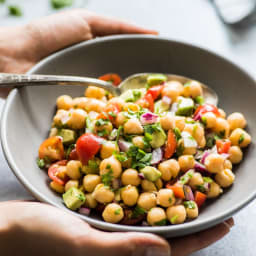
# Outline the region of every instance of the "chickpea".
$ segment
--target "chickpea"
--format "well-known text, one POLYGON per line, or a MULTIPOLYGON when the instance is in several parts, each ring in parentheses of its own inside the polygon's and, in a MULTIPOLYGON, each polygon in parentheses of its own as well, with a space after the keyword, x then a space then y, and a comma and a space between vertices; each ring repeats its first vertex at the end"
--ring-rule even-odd
POLYGON ((207 193, 207 197, 210 198, 215 198, 219 196, 223 191, 219 185, 215 182, 211 182, 210 185, 210 187, 207 193))
POLYGON ((124 133, 129 134, 142 134, 143 132, 144 131, 142 126, 138 119, 134 118, 133 119, 129 119, 124 125, 124 133))
POLYGON ((144 149, 145 144, 144 146, 143 136, 135 136, 137 137, 133 137, 132 142, 134 145, 141 149, 144 149))
POLYGON ((86 120, 87 114, 84 110, 80 109, 72 109, 69 111, 69 115, 70 117, 68 121, 67 120, 67 125, 72 129, 81 129, 85 127, 86 120))
POLYGON ((103 111, 102 110, 106 107, 106 103, 100 100, 92 98, 87 98, 87 100, 86 111, 88 112, 92 111, 99 112, 99 113, 103 111))
POLYGON ((188 83, 186 84, 188 85, 184 86, 183 94, 185 97, 189 97, 196 98, 197 96, 201 96, 203 93, 202 87, 200 83, 197 81, 192 81, 188 83))
POLYGON ((125 161, 121 162, 122 167, 128 169, 126 168, 131 168, 132 164, 132 160, 133 159, 129 158, 125 161))
POLYGON ((182 83, 178 81, 172 80, 173 81, 168 81, 164 84, 167 84, 172 87, 176 89, 179 93, 179 95, 182 95, 184 88, 182 83))
POLYGON ((190 178, 189 182, 189 186, 191 186, 191 188, 196 189, 198 185, 203 185, 204 183, 203 177, 202 176, 199 172, 195 172, 191 178, 190 178))
POLYGON ((241 149, 239 148, 241 147, 235 146, 231 146, 228 153, 229 153, 229 159, 231 162, 231 168, 228 168, 228 165, 227 167, 228 169, 232 169, 232 163, 233 164, 237 164, 241 162, 243 157, 243 153, 241 149))
POLYGON ((63 96, 59 96, 57 99, 57 108, 59 109, 70 110, 68 109, 72 108, 72 103, 73 101, 71 97, 67 95, 61 95, 63 96))
POLYGON ((112 223, 117 223, 121 221, 124 216, 124 213, 122 208, 119 204, 113 203, 111 203, 106 206, 102 214, 103 219, 107 222, 112 223))
POLYGON ((184 172, 190 169, 193 169, 195 164, 195 161, 193 156, 191 155, 183 155, 178 158, 178 161, 181 171, 185 171, 184 172))
POLYGON ((197 141, 199 147, 203 147, 205 145, 200 145, 201 142, 203 142, 204 134, 204 128, 199 124, 185 124, 184 130, 182 131, 185 131, 191 134, 193 138, 197 141))
POLYGON ((136 186, 140 185, 141 181, 141 180, 138 175, 138 171, 134 169, 127 169, 122 173, 121 180, 123 185, 131 185, 136 186))
POLYGON ((193 201, 190 201, 186 202, 186 204, 184 203, 185 204, 186 214, 189 219, 194 219, 198 217, 198 208, 197 204, 193 201))
POLYGON ((67 172, 67 174, 70 178, 74 180, 78 180, 81 176, 81 172, 82 166, 81 162, 77 160, 70 160, 67 164, 66 168, 67 172))
POLYGON ((105 96, 106 92, 104 89, 94 86, 89 86, 85 91, 85 97, 92 98, 101 99, 105 96))
POLYGON ((61 125, 68 123, 66 122, 70 119, 69 115, 69 111, 63 110, 64 109, 59 109, 53 119, 53 123, 57 126, 63 126, 61 125))
POLYGON ((175 178, 178 174, 180 170, 179 162, 174 159, 170 159, 165 161, 164 161, 159 164, 158 167, 159 170, 162 174, 161 178, 165 181, 169 181, 172 177, 175 178))
POLYGON ((186 219, 186 210, 184 206, 182 205, 175 205, 177 206, 172 206, 168 208, 167 208, 166 212, 167 216, 167 218, 170 222, 172 224, 179 224, 184 223, 184 222, 186 219))
POLYGON ((157 189, 154 183, 148 180, 144 179, 145 180, 142 180, 141 184, 143 191, 148 192, 157 191, 157 189))
POLYGON ((122 126, 120 125, 124 125, 124 124, 127 120, 127 118, 124 114, 124 112, 119 112, 117 115, 116 119, 116 123, 115 121, 117 127, 122 126))
POLYGON ((177 128, 182 132, 184 129, 186 123, 185 122, 185 117, 181 116, 176 116, 174 117, 175 123, 175 127, 177 128))
POLYGON ((53 137, 58 135, 58 129, 54 127, 50 129, 49 137, 53 137))
POLYGON ((224 163, 224 169, 230 169, 231 171, 232 167, 232 162, 230 160, 226 159, 224 163))
POLYGON ((104 184, 98 184, 92 194, 93 198, 100 203, 109 203, 113 201, 115 196, 114 192, 108 187, 104 186, 104 184))
POLYGON ((148 211, 149 210, 157 205, 157 201, 156 196, 154 193, 148 192, 143 192, 145 193, 141 193, 139 196, 137 203, 138 206, 148 211))
POLYGON ((138 191, 136 187, 131 185, 128 185, 122 189, 121 192, 121 199, 123 200, 124 204, 128 205, 129 206, 134 206, 137 202, 139 195, 138 191))
POLYGON ((216 122, 217 120, 216 115, 212 112, 208 112, 202 115, 202 120, 205 122, 206 128, 211 129, 209 128, 214 128, 216 126, 216 122))
POLYGON ((163 207, 169 207, 175 204, 175 197, 173 191, 173 190, 167 188, 165 189, 160 189, 157 194, 157 204, 161 205, 163 207))
POLYGON ((65 189, 63 185, 61 185, 58 183, 54 181, 53 180, 50 184, 51 189, 58 193, 63 194, 65 191, 65 189))
POLYGON ((85 193, 85 198, 86 198, 85 202, 85 206, 92 209, 95 208, 96 208, 97 204, 97 201, 93 198, 92 193, 87 193, 86 195, 85 193))
POLYGON ((65 193, 67 191, 72 187, 78 188, 79 184, 78 180, 69 180, 65 185, 65 193))
POLYGON ((232 145, 239 146, 242 148, 247 147, 251 142, 251 137, 247 132, 240 128, 235 128, 237 129, 233 130, 229 138, 232 144, 232 145))
POLYGON ((162 128, 167 131, 167 130, 175 128, 175 118, 173 114, 169 113, 167 114, 166 115, 161 117, 160 119, 160 123, 162 128))
POLYGON ((178 96, 180 96, 181 92, 181 90, 180 83, 175 81, 170 81, 172 82, 168 82, 163 86, 162 93, 161 92, 163 98, 164 95, 165 96, 169 96, 167 97, 171 98, 172 102, 175 102, 178 96))
POLYGON ((93 192, 95 188, 99 183, 100 185, 101 180, 100 176, 95 174, 89 174, 85 176, 84 175, 83 182, 83 186, 85 190, 89 192, 93 192))
POLYGON ((118 97, 114 97, 108 101, 107 105, 111 105, 113 104, 118 106, 120 110, 122 110, 125 103, 125 102, 122 98, 118 97))
POLYGON ((159 190, 163 187, 163 182, 161 178, 159 178, 156 182, 155 180, 155 184, 158 191, 159 190))
POLYGON ((119 178, 121 174, 122 170, 122 167, 120 162, 113 156, 110 157, 105 159, 100 163, 100 175, 102 175, 108 173, 110 171, 114 172, 113 173, 113 177, 115 178, 119 178))
POLYGON ((230 129, 233 130, 237 128, 242 128, 242 129, 246 127, 247 123, 246 119, 245 118, 241 113, 236 112, 231 114, 230 114, 227 119, 228 122, 230 126, 230 129))
POLYGON ((226 119, 221 118, 217 118, 216 121, 216 126, 214 127, 214 131, 219 134, 220 134, 225 138, 227 138, 229 136, 230 128, 229 124, 226 119))
POLYGON ((206 157, 205 161, 205 165, 207 170, 212 173, 217 173, 222 171, 223 169, 224 171, 224 166, 225 158, 221 155, 214 153, 213 153, 206 157))
POLYGON ((104 159, 108 158, 112 156, 114 152, 119 152, 119 148, 115 142, 109 141, 105 141, 107 142, 103 143, 100 151, 100 155, 102 159, 104 159))
POLYGON ((224 110, 220 108, 218 110, 220 114, 221 118, 225 119, 226 118, 226 114, 224 110))
POLYGON ((234 174, 231 170, 227 169, 224 169, 224 170, 216 174, 215 179, 218 184, 222 187, 228 187, 232 185, 235 179, 235 175, 234 174))
POLYGON ((147 215, 147 221, 149 225, 153 226, 158 225, 163 225, 159 223, 161 223, 161 222, 166 220, 166 215, 165 211, 161 208, 157 207, 153 207, 155 208, 150 209, 147 215))
POLYGON ((72 104, 74 109, 80 108, 79 109, 87 110, 87 108, 88 98, 82 97, 76 97, 78 98, 74 98, 72 104))

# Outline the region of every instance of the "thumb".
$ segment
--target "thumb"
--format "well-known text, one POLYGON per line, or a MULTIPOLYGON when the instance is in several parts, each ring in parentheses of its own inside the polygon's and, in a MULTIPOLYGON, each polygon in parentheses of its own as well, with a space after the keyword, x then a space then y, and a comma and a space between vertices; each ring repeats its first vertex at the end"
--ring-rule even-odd
POLYGON ((115 232, 112 233, 99 231, 97 230, 92 230, 90 238, 91 241, 88 241, 88 236, 85 241, 83 254, 86 252, 86 255, 101 256, 99 255, 120 256, 171 256, 171 250, 170 246, 167 241, 160 237, 152 234, 135 232, 129 232, 125 233, 115 232))

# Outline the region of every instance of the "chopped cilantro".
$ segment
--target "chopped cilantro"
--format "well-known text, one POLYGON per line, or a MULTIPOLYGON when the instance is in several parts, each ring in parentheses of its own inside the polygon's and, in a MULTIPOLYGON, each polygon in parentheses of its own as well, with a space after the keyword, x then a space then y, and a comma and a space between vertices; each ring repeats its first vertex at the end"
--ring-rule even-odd
POLYGON ((79 200, 83 202, 84 200, 85 202, 85 198, 84 194, 80 193, 79 194, 78 193, 76 197, 79 199, 79 200))
POLYGON ((109 120, 101 118, 97 120, 95 124, 97 127, 102 126, 103 126, 109 123, 109 120))
POLYGON ((119 215, 121 213, 121 209, 119 208, 120 209, 116 209, 114 212, 115 215, 119 215))
POLYGON ((128 160, 128 158, 126 154, 127 153, 121 152, 114 152, 114 154, 115 158, 121 162, 124 162, 128 160))
POLYGON ((123 130, 123 126, 119 126, 117 131, 116 140, 117 141, 118 141, 123 130))
POLYGON ((106 186, 110 186, 111 183, 113 179, 113 171, 110 165, 107 165, 107 169, 108 169, 110 170, 106 173, 102 175, 101 176, 102 183, 106 186))
POLYGON ((176 152, 177 156, 181 156, 183 153, 185 149, 182 143, 179 143, 176 149, 176 152))
POLYGON ((211 148, 215 145, 215 141, 216 142, 214 137, 208 137, 206 140, 206 146, 207 148, 211 148))
POLYGON ((132 91, 134 98, 134 102, 141 98, 141 91, 137 90, 133 90, 133 93, 132 91))
POLYGON ((146 133, 153 134, 155 132, 161 132, 161 128, 162 130, 160 123, 154 123, 156 124, 152 124, 146 125, 144 127, 144 131, 146 135, 146 133))
POLYGON ((179 183, 183 184, 183 185, 187 183, 193 176, 194 172, 195 171, 191 170, 187 172, 180 178, 179 183))
POLYGON ((153 223, 158 226, 163 226, 167 224, 167 220, 165 219, 162 220, 157 222, 153 223))
POLYGON ((70 144, 66 152, 66 158, 68 158, 71 152, 75 147, 75 144, 71 144, 71 146, 70 144))
POLYGON ((173 225, 175 223, 179 216, 180 215, 174 215, 171 219, 170 221, 173 225))
POLYGON ((150 141, 152 141, 152 135, 149 133, 145 133, 144 138, 143 136, 144 149, 150 149, 151 147, 150 141))
POLYGON ((40 169, 43 169, 45 167, 45 163, 44 159, 42 159, 38 158, 37 160, 37 164, 40 169))
POLYGON ((172 203, 173 200, 171 196, 168 200, 170 204, 171 203, 172 203))
POLYGON ((195 209, 196 208, 195 203, 194 201, 185 201, 184 204, 185 208, 191 209, 195 209))
POLYGON ((225 136, 225 130, 221 130, 223 131, 220 131, 218 135, 221 137, 219 138, 224 138, 225 136))
POLYGON ((175 134, 176 140, 177 142, 180 138, 181 140, 181 133, 179 128, 175 127, 173 130, 174 134, 175 134))
POLYGON ((103 137, 107 136, 109 133, 106 129, 104 129, 102 130, 97 132, 98 136, 103 137))
POLYGON ((116 117, 117 116, 116 113, 113 112, 113 111, 109 111, 111 112, 108 112, 108 116, 109 115, 112 117, 116 117))
POLYGON ((211 183, 214 181, 209 177, 203 177, 204 182, 211 183))
POLYGON ((207 123, 207 118, 204 116, 201 117, 201 121, 206 127, 207 123))
POLYGON ((140 169, 145 167, 146 166, 150 165, 150 162, 152 158, 152 153, 147 153, 141 149, 140 149, 136 146, 131 146, 128 151, 127 154, 127 156, 132 158, 132 168, 138 168, 140 169))
POLYGON ((138 218, 140 216, 145 214, 146 212, 147 211, 137 205, 133 211, 131 218, 138 218))
POLYGON ((51 0, 51 4, 54 9, 60 9, 65 7, 70 6, 73 4, 73 0, 51 0))
POLYGON ((99 169, 99 163, 95 160, 89 160, 88 162, 88 166, 91 170, 96 171, 99 169))
POLYGON ((245 137, 244 133, 242 133, 239 138, 238 144, 240 144, 244 141, 245 137))
POLYGON ((14 16, 18 16, 16 17, 21 16, 23 15, 22 11, 20 7, 16 5, 10 5, 8 6, 9 14, 9 15, 14 16))
POLYGON ((206 191, 206 187, 205 189, 204 185, 200 184, 201 185, 196 185, 196 189, 203 193, 207 192, 206 191))

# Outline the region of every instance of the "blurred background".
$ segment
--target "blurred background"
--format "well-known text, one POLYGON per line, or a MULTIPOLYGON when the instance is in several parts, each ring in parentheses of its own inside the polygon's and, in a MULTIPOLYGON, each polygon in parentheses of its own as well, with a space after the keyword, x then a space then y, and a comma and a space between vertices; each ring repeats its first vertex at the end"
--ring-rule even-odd
MULTIPOLYGON (((158 30, 161 36, 167 37, 172 39, 191 43, 211 50, 223 56, 228 58, 239 65, 256 78, 256 13, 255 8, 256 4, 256 0, 153 0, 38 0, 0 0, 0 26, 15 26, 24 24, 33 20, 41 16, 45 16, 60 11, 72 8, 84 8, 105 15, 117 17, 134 23, 138 25, 153 29, 158 30)), ((235 220, 236 224, 229 235, 220 241, 208 248, 193 254, 193 256, 255 256, 256 230, 256 206, 255 201, 235 216, 235 220)), ((5 181, 0 184, 0 201, 12 199, 19 199, 30 198, 30 196, 18 182, 11 172, 4 159, 2 152, 0 148, 0 180, 5 181)), ((0 101, 0 110, 4 102, 0 101)))

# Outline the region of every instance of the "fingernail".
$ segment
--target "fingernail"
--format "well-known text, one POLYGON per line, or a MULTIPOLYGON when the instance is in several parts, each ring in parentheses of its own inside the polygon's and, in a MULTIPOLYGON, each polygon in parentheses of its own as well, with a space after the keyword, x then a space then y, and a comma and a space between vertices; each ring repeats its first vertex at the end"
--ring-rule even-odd
POLYGON ((224 224, 228 226, 230 228, 232 228, 234 225, 234 221, 231 219, 224 221, 224 224))
POLYGON ((158 247, 149 247, 145 249, 147 250, 146 251, 145 256, 171 256, 170 251, 167 247, 167 249, 165 249, 158 247))

